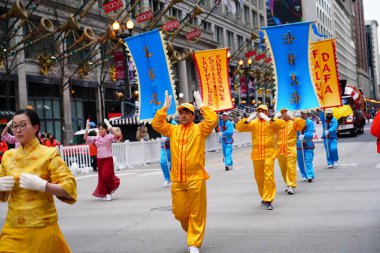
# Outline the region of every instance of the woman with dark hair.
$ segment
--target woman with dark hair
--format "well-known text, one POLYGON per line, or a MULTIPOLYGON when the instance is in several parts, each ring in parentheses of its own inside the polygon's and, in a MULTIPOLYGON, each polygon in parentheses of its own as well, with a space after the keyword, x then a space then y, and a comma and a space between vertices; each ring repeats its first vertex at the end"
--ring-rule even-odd
POLYGON ((45 142, 44 141, 44 145, 48 146, 49 147, 55 147, 60 145, 60 143, 56 140, 54 135, 50 133, 47 136, 47 138, 45 142))
POLYGON ((38 133, 40 129, 40 121, 37 114, 31 110, 20 110, 14 115, 12 124, 10 127, 16 139, 21 144, 19 148, 7 151, 3 156, 0 174, 0 201, 4 202, 8 201, 8 211, 5 223, 0 236, 0 252, 23 252, 27 253, 42 252, 51 252, 66 253, 71 252, 61 232, 57 222, 58 218, 54 201, 54 194, 60 200, 69 204, 75 203, 77 198, 75 178, 59 155, 55 148, 50 148, 40 144, 38 137, 38 133))
POLYGON ((115 175, 114 171, 114 167, 112 153, 112 142, 116 142, 120 137, 114 132, 114 128, 105 120, 109 124, 103 123, 99 124, 98 127, 99 132, 97 136, 89 136, 88 131, 90 128, 90 124, 89 120, 87 120, 85 133, 84 138, 87 144, 95 144, 97 151, 98 182, 97 187, 93 193, 93 196, 101 198, 104 200, 111 201, 112 199, 112 193, 118 188, 120 183, 120 179, 115 175), (111 132, 108 135, 107 130, 111 132))

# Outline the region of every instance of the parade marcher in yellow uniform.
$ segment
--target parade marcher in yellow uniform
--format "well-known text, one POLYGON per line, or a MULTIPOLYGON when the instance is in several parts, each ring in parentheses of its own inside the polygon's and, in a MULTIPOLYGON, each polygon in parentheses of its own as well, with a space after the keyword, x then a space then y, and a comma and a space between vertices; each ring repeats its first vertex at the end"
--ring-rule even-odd
POLYGON ((277 157, 278 161, 281 171, 282 176, 286 185, 286 192, 290 195, 294 194, 294 190, 296 187, 296 174, 297 152, 296 141, 297 143, 297 131, 302 131, 306 124, 305 120, 299 117, 295 118, 293 114, 290 110, 285 109, 281 109, 280 112, 276 113, 275 118, 281 117, 286 123, 285 128, 276 130, 277 146, 277 157))
POLYGON ((274 163, 276 155, 275 130, 285 128, 285 121, 281 119, 270 119, 268 116, 268 107, 265 105, 260 105, 256 110, 256 112, 252 113, 248 118, 244 118, 239 121, 236 126, 236 129, 241 132, 252 132, 252 149, 251 158, 253 161, 254 173, 258 188, 259 193, 262 199, 261 204, 265 206, 269 210, 273 210, 272 201, 275 199, 276 187, 274 175, 274 163))
POLYGON ((153 128, 161 134, 170 138, 171 156, 172 167, 170 175, 172 182, 172 186, 171 190, 172 196, 172 211, 176 219, 180 221, 183 230, 187 232, 187 241, 190 253, 197 253, 202 244, 205 230, 207 209, 206 190, 206 181, 209 177, 205 169, 205 144, 206 140, 218 123, 218 116, 210 107, 204 106, 199 92, 195 91, 194 96, 197 105, 204 119, 201 123, 194 124, 195 112, 193 105, 188 103, 181 104, 177 109, 179 115, 180 125, 173 125, 166 122, 167 110, 170 106, 171 102, 171 98, 166 91, 165 96, 165 102, 162 109, 158 110, 152 122, 153 128))
POLYGON ((49 252, 60 253, 67 253, 71 252, 61 232, 57 222, 58 218, 56 208, 54 204, 54 195, 62 201, 71 204, 75 203, 77 196, 75 179, 55 148, 48 147, 40 144, 37 134, 40 128, 40 122, 36 113, 31 110, 20 110, 14 116, 11 128, 15 137, 21 145, 16 149, 11 149, 5 153, 1 164, 0 181, 0 201, 4 202, 8 201, 8 213, 0 237, 0 252, 23 253, 49 252))

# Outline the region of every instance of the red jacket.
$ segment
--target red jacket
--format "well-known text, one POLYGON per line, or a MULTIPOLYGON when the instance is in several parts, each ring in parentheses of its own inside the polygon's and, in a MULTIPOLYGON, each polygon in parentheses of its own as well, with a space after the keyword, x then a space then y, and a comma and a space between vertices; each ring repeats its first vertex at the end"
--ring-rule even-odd
POLYGON ((1 164, 2 157, 4 153, 4 152, 8 150, 8 147, 5 141, 0 140, 0 162, 1 164))
POLYGON ((380 113, 377 113, 373 121, 371 128, 371 135, 377 137, 377 152, 380 153, 380 113))

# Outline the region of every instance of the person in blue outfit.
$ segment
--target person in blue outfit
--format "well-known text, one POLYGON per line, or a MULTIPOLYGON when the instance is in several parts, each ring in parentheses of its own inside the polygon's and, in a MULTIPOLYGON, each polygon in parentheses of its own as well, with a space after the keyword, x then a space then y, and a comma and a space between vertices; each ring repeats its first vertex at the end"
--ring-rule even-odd
POLYGON ((223 158, 225 166, 225 170, 228 171, 233 169, 232 150, 233 139, 234 127, 233 123, 228 119, 228 114, 229 113, 226 112, 222 113, 222 117, 219 121, 220 133, 219 137, 219 141, 222 145, 223 154, 223 158))
POLYGON ((338 154, 337 141, 337 132, 338 124, 337 120, 333 117, 333 113, 331 109, 327 109, 326 112, 326 116, 325 116, 323 111, 320 112, 320 118, 322 122, 323 128, 323 133, 322 138, 324 141, 324 145, 326 152, 328 167, 329 168, 337 167, 339 158, 338 154))
MULTIPOLYGON (((162 136, 161 139, 161 152, 160 163, 161 167, 164 177, 164 181, 163 186, 166 187, 170 186, 171 181, 170 178, 171 161, 170 144, 170 140, 168 137, 162 136)), ((171 117, 167 120, 169 124, 177 125, 177 122, 171 117)))
POLYGON ((306 124, 305 128, 301 131, 297 133, 297 160, 301 175, 305 181, 307 180, 310 184, 315 177, 313 165, 314 151, 315 145, 314 147, 313 139, 315 128, 314 122, 308 118, 306 113, 298 111, 296 114, 296 117, 300 117, 305 120, 306 120, 306 124))

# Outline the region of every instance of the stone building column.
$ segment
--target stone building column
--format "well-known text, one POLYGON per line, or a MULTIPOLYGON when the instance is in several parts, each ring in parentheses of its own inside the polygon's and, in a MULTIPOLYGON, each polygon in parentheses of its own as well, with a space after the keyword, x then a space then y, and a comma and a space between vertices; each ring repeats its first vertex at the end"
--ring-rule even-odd
POLYGON ((183 92, 182 93, 184 94, 183 99, 184 102, 188 102, 190 101, 189 98, 190 98, 189 93, 187 67, 187 62, 186 60, 182 60, 177 63, 178 65, 178 75, 179 89, 179 93, 183 92))

